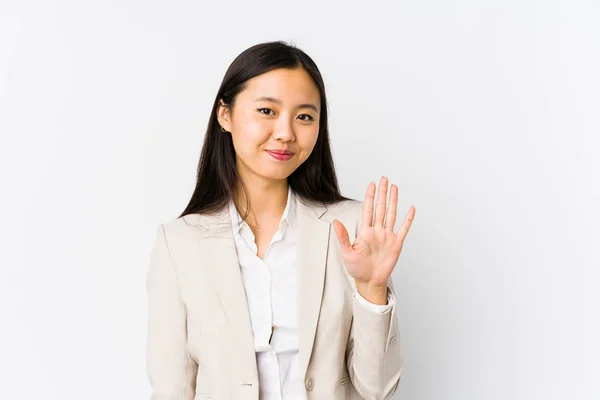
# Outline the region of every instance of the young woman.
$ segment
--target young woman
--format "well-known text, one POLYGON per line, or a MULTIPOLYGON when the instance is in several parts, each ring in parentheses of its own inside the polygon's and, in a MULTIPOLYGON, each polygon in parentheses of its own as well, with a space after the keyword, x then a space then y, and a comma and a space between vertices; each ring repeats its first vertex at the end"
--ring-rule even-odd
POLYGON ((240 54, 228 68, 214 102, 200 158, 196 187, 188 206, 179 218, 159 225, 147 277, 148 315, 147 365, 153 400, 230 399, 320 399, 384 399, 394 394, 402 374, 403 362, 391 275, 416 212, 411 206, 397 234, 393 232, 396 216, 398 188, 391 184, 389 204, 387 208, 388 181, 382 176, 378 187, 370 182, 363 203, 340 195, 329 142, 326 95, 321 74, 312 59, 300 49, 278 41, 254 45, 240 54))

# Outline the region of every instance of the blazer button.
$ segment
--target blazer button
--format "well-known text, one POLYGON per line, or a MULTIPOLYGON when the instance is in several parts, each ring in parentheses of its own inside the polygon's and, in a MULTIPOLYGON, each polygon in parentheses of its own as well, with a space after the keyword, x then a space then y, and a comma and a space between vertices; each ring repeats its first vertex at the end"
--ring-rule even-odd
POLYGON ((305 386, 308 391, 310 391, 314 388, 314 384, 313 379, 309 377, 305 381, 305 386))

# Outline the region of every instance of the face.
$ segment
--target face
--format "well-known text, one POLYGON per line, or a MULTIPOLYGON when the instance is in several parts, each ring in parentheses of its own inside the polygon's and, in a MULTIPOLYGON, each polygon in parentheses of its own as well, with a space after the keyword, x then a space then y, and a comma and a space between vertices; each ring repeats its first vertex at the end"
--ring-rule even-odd
POLYGON ((237 162, 238 173, 245 182, 259 180, 279 181, 287 179, 310 155, 315 145, 319 131, 320 101, 319 90, 308 73, 303 68, 287 69, 282 68, 270 71, 249 80, 246 89, 239 93, 232 109, 220 106, 218 112, 219 122, 223 128, 231 134, 237 162), (278 154, 286 151, 289 154, 278 154))

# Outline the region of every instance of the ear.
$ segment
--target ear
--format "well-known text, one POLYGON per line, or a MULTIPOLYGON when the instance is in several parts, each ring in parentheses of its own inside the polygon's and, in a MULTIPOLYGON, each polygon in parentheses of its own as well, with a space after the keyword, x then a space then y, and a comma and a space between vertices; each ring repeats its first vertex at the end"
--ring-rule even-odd
POLYGON ((230 110, 229 106, 224 103, 222 99, 219 99, 219 104, 217 110, 217 117, 218 121, 222 128, 229 132, 231 131, 230 110))

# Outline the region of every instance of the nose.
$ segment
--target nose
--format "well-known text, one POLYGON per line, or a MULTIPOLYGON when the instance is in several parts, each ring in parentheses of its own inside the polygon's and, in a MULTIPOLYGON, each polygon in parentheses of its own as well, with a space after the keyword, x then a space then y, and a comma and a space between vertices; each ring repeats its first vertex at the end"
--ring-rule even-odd
POLYGON ((287 142, 294 141, 295 137, 292 124, 285 118, 280 118, 275 128, 274 138, 278 141, 287 142))

